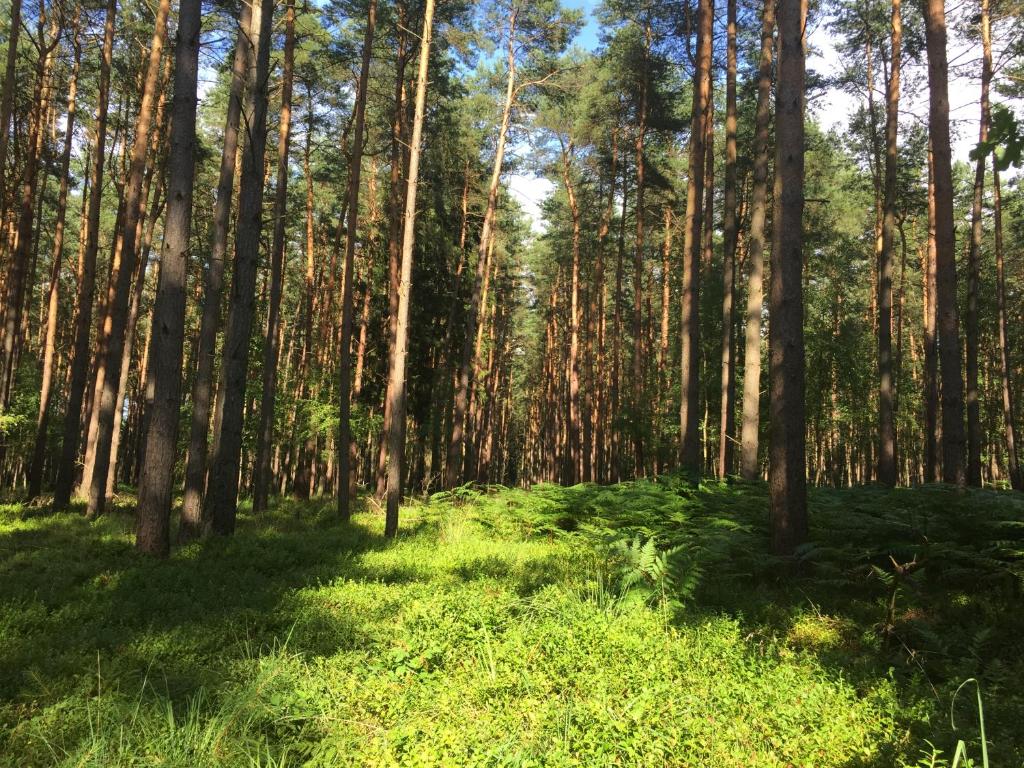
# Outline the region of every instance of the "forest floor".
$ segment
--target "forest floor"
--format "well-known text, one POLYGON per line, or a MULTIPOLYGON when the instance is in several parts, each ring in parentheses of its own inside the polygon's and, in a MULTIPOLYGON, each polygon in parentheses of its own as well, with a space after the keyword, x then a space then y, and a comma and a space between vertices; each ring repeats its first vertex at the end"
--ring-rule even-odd
POLYGON ((0 508, 0 766, 473 766, 882 766, 947 764, 960 738, 980 766, 977 698, 971 685, 952 704, 959 731, 950 730, 951 701, 961 681, 979 679, 992 766, 1024 764, 1024 598, 1024 496, 992 491, 962 493, 939 487, 889 492, 874 488, 811 492, 812 544, 802 550, 799 571, 767 557, 767 497, 762 485, 711 483, 696 487, 677 478, 607 487, 462 490, 405 506, 398 540, 385 541, 379 511, 366 508, 347 526, 336 523, 330 501, 280 501, 268 515, 242 514, 236 537, 191 544, 159 563, 136 554, 132 545, 132 498, 126 494, 99 522, 12 505, 0 508))

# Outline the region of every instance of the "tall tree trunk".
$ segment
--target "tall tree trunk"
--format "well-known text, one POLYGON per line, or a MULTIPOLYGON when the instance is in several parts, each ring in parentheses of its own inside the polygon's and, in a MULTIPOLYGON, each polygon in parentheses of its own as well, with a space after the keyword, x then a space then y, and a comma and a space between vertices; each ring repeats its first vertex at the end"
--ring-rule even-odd
POLYGON ((734 373, 733 312, 736 250, 738 226, 737 219, 737 158, 736 135, 737 130, 736 79, 737 56, 736 49, 736 0, 727 0, 727 66, 725 138, 726 142, 723 237, 723 289, 721 355, 721 399, 720 440, 718 462, 718 477, 723 478, 732 470, 733 438, 735 427, 735 388, 734 373))
POLYGON ((928 217, 927 243, 923 253, 922 275, 923 289, 923 323, 924 365, 923 382, 925 407, 924 438, 924 481, 931 483, 939 480, 939 424, 937 339, 936 290, 936 247, 934 169, 933 155, 929 141, 928 160, 927 207, 928 217))
POLYGON ((1004 433, 1007 460, 1011 484, 1015 490, 1024 490, 1024 476, 1021 471, 1016 445, 1016 430, 1009 342, 1007 328, 1007 316, 1001 195, 998 169, 993 167, 993 173, 995 246, 998 314, 998 338, 999 342, 1004 433))
POLYGON ((387 493, 385 536, 394 537, 398 532, 399 506, 402 494, 402 470, 405 436, 406 406, 406 361, 408 340, 418 175, 425 107, 429 58, 434 14, 434 0, 426 0, 415 99, 415 108, 409 154, 399 289, 399 297, 394 350, 389 373, 387 396, 391 401, 392 417, 389 433, 387 493))
POLYGON ((568 145, 562 142, 562 175, 568 198, 572 221, 572 255, 570 305, 568 378, 569 388, 569 463, 570 471, 567 476, 568 484, 572 485, 582 479, 580 382, 579 365, 580 305, 581 215, 572 176, 573 141, 569 140, 568 145))
POLYGON ((208 439, 213 398, 215 349, 221 310, 221 298, 238 149, 239 124, 242 108, 243 93, 250 71, 255 42, 251 38, 253 20, 251 3, 242 3, 239 10, 237 39, 233 60, 222 151, 211 232, 210 256, 205 275, 204 294, 199 333, 196 342, 196 370, 192 393, 192 411, 181 517, 178 538, 183 542, 198 537, 204 529, 203 500, 206 486, 208 439))
POLYGON ((257 512, 267 509, 270 481, 270 453, 274 435, 275 400, 280 343, 280 311, 284 277, 285 222, 287 202, 288 168, 293 80, 295 32, 295 11, 294 0, 288 0, 285 22, 285 35, 278 147, 278 160, 273 219, 274 225, 271 255, 271 280, 263 372, 260 424, 257 439, 253 508, 257 512))
POLYGON ((339 374, 340 433, 337 448, 337 461, 339 468, 338 499, 338 513, 343 522, 351 518, 351 487, 352 465, 351 442, 351 341, 353 322, 354 254, 358 228, 359 198, 367 87, 376 19, 376 0, 370 0, 368 8, 355 110, 354 129, 350 159, 348 206, 342 292, 342 322, 339 355, 340 359, 339 374))
POLYGON ((77 111, 77 89, 81 55, 81 46, 79 37, 80 9, 76 8, 72 25, 73 62, 68 85, 68 97, 65 121, 65 132, 60 164, 60 183, 54 228, 50 279, 47 295, 47 317, 43 353, 40 398, 33 452, 28 477, 28 501, 34 500, 41 491, 46 449, 58 330, 60 277, 62 272, 64 235, 69 184, 69 173, 77 111))
POLYGON ((170 520, 174 469, 178 455, 177 444, 182 384, 182 370, 189 246, 195 169, 196 120, 201 8, 201 0, 180 0, 175 55, 174 82, 168 167, 168 201, 160 265, 160 273, 152 319, 149 355, 149 377, 155 392, 151 403, 138 494, 136 549, 154 556, 166 558, 170 547, 170 520))
POLYGON ((898 117, 900 82, 902 28, 900 0, 892 0, 891 13, 891 54, 887 87, 885 140, 886 146, 884 181, 884 204, 881 246, 879 254, 877 295, 878 317, 879 425, 878 480, 884 486, 893 487, 897 481, 897 464, 895 418, 895 381, 892 348, 893 256, 896 215, 898 164, 898 117))
POLYGON ((682 290, 681 327, 681 352, 680 461, 684 470, 698 475, 702 468, 700 435, 698 431, 699 413, 699 284, 702 249, 703 219, 703 200, 705 169, 705 144, 710 103, 714 4, 714 0, 700 0, 698 8, 698 51, 694 75, 692 118, 689 153, 682 290))
POLYGON ((52 25, 53 41, 47 42, 45 6, 41 5, 38 23, 37 60, 28 135, 24 150, 25 160, 22 176, 22 188, 17 214, 16 245, 9 257, 4 288, 5 296, 3 312, 2 345, 0 349, 0 408, 6 410, 9 405, 16 377, 15 369, 18 351, 22 340, 26 286, 30 278, 30 262, 33 251, 34 204, 48 116, 49 82, 54 50, 60 39, 56 23, 52 25))
POLYGON ((771 548, 775 555, 791 556, 807 535, 807 521, 805 446, 805 403, 802 274, 803 257, 804 155, 804 89, 805 69, 804 24, 806 17, 806 0, 780 0, 778 4, 779 52, 776 104, 776 161, 774 225, 770 286, 771 418, 770 471, 769 475, 771 548))
POLYGON ((94 470, 88 493, 87 515, 93 518, 103 513, 106 498, 106 486, 114 428, 115 410, 121 406, 117 399, 130 298, 131 280, 135 271, 138 223, 141 214, 140 205, 149 146, 149 134, 160 71, 160 64, 170 4, 169 0, 160 0, 149 55, 149 60, 135 129, 129 176, 126 190, 120 266, 115 282, 108 292, 108 315, 99 352, 106 360, 104 381, 99 406, 94 470))
POLYGON ((957 306, 954 216, 949 118, 948 73, 944 0, 926 0, 925 19, 930 101, 929 127, 934 167, 936 251, 936 310, 941 381, 943 476, 945 482, 963 485, 966 479, 964 469, 964 423, 963 384, 957 306))
POLYGON ((741 438, 741 475, 745 480, 754 481, 761 471, 758 456, 759 439, 761 372, 761 327, 763 311, 763 283, 765 227, 769 162, 769 134, 770 130, 773 44, 773 34, 775 23, 775 3, 765 2, 763 10, 758 80, 758 91, 753 148, 754 165, 752 174, 753 182, 751 193, 751 216, 747 255, 749 266, 746 317, 744 362, 743 409, 741 438))
POLYGON ((90 371, 90 337, 96 276, 96 259, 99 246, 99 232, 103 185, 107 118, 109 103, 110 77, 116 10, 116 0, 108 0, 105 12, 104 40, 101 54, 96 115, 94 127, 95 141, 88 208, 86 244, 81 263, 75 335, 68 400, 65 415, 62 447, 53 500, 53 511, 63 511, 69 504, 75 477, 81 429, 81 414, 90 371))
POLYGON ((235 529, 241 460, 242 438, 250 341, 255 306, 255 288, 258 269, 264 187, 264 161, 266 138, 267 87, 272 32, 273 0, 260 0, 255 3, 251 37, 255 44, 255 53, 250 70, 251 90, 246 100, 248 138, 242 159, 235 241, 234 270, 223 351, 221 392, 217 406, 219 410, 204 513, 211 525, 211 530, 218 535, 231 535, 235 529))
POLYGON ((466 436, 466 417, 468 406, 471 368, 473 363, 474 342, 481 305, 482 286, 485 276, 487 250, 496 218, 498 195, 507 137, 511 121, 511 114, 515 99, 516 57, 516 27, 518 8, 513 8, 508 19, 507 75, 505 98, 481 232, 476 271, 471 302, 466 322, 466 335, 464 341, 454 403, 452 435, 448 450, 445 480, 445 486, 449 488, 457 486, 463 476, 466 436))
POLYGON ((0 92, 0 223, 2 223, 6 198, 7 155, 9 143, 9 134, 13 104, 13 97, 16 80, 17 55, 21 26, 21 0, 11 0, 10 17, 10 27, 2 92, 0 92))
MULTIPOLYGON (((986 155, 980 155, 976 162, 972 204, 971 231, 968 253, 967 301, 965 322, 966 352, 967 442, 967 465, 966 482, 972 486, 980 486, 982 482, 981 471, 981 451, 983 438, 980 414, 979 371, 979 311, 978 307, 980 274, 980 264, 983 234, 982 212, 985 183, 986 155)), ((992 73, 989 0, 980 0, 981 14, 980 23, 984 54, 982 63, 979 128, 979 144, 983 145, 987 141, 989 122, 989 92, 992 73)))
POLYGON ((645 236, 645 150, 648 114, 649 62, 652 34, 650 20, 645 23, 640 93, 635 144, 636 160, 636 192, 633 290, 632 409, 632 424, 634 455, 634 477, 645 475, 644 423, 647 417, 644 388, 642 313, 644 298, 643 280, 645 236))

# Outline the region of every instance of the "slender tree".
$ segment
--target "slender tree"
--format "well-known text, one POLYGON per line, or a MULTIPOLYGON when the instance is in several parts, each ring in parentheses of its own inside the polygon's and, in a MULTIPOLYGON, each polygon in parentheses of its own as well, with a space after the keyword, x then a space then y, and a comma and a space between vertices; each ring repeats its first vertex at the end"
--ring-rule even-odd
POLYGON ((352 439, 351 410, 351 342, 353 322, 354 255, 359 218, 359 199, 363 140, 368 81, 376 19, 376 0, 369 0, 354 115, 354 124, 349 167, 348 203, 342 291, 342 320, 339 351, 339 402, 340 422, 336 461, 339 467, 338 502, 338 515, 346 522, 351 516, 351 476, 352 472, 350 446, 352 439))
POLYGON ((392 418, 389 431, 387 497, 385 536, 394 537, 398 532, 399 508, 402 492, 402 469, 405 439, 406 403, 406 363, 408 340, 417 193, 420 154, 425 113, 427 80, 434 12, 434 0, 426 0, 424 15, 417 80, 405 199, 405 214, 400 274, 398 311, 393 359, 390 366, 388 386, 388 395, 392 400, 392 418))
POLYGON ((732 469, 732 460, 735 423, 735 390, 734 371, 733 312, 736 250, 738 229, 737 212, 737 106, 736 81, 737 53, 736 49, 737 19, 736 0, 727 0, 727 65, 725 137, 726 141, 724 195, 723 246, 723 291, 721 347, 721 399, 720 440, 718 460, 718 477, 725 477, 732 469))
POLYGON ((803 255, 805 26, 807 0, 779 0, 777 8, 779 37, 778 82, 776 96, 776 140, 773 231, 770 286, 771 424, 769 477, 771 548, 775 555, 791 556, 807 535, 807 513, 805 447, 805 370, 802 282, 803 255))
POLYGON ((171 113, 170 149, 168 164, 168 199, 160 261, 160 273, 153 313, 148 377, 153 387, 144 451, 145 459, 139 478, 137 517, 136 549, 157 557, 166 557, 170 547, 170 522, 174 468, 178 457, 177 444, 181 398, 188 256, 192 220, 193 185, 195 173, 196 119, 201 10, 201 0, 180 0, 175 48, 174 91, 171 113))
POLYGON ((945 482, 962 485, 966 482, 964 463, 963 385, 957 305, 953 190, 949 119, 947 41, 944 0, 927 0, 924 7, 929 89, 929 133, 932 149, 935 210, 936 286, 935 305, 941 381, 942 444, 943 452, 942 473, 945 482))

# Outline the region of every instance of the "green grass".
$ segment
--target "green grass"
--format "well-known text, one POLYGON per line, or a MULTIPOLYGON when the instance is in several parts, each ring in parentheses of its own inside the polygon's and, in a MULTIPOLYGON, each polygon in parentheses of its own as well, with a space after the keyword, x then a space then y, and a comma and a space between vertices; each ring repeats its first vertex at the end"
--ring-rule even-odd
POLYGON ((398 541, 383 540, 381 516, 363 511, 348 527, 336 524, 329 501, 301 505, 283 499, 267 516, 243 515, 237 537, 192 544, 161 563, 142 558, 132 549, 130 497, 97 522, 10 505, 0 509, 0 765, 21 766, 398 766, 875 766, 949 764, 958 739, 981 761, 974 696, 957 700, 955 734, 948 715, 955 690, 969 676, 981 682, 991 765, 1024 765, 1024 614, 1021 603, 1024 502, 1005 492, 956 493, 947 489, 815 491, 812 496, 812 545, 803 550, 797 571, 766 556, 766 496, 762 486, 715 484, 698 487, 669 479, 608 487, 465 490, 405 506, 398 541))

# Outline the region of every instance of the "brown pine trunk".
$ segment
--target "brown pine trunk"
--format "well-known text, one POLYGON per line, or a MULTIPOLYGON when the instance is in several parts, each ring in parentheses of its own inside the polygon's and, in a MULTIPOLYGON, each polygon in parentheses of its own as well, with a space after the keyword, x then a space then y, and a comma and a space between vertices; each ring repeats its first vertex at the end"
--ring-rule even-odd
POLYGON ((925 7, 925 20, 928 63, 930 107, 929 126, 934 168, 936 251, 936 310, 941 380, 943 478, 945 482, 962 486, 966 480, 964 469, 964 411, 960 343, 956 298, 955 237, 953 215, 953 189, 949 121, 948 70, 944 0, 927 0, 925 7))
POLYGON ((195 164, 196 120, 201 8, 201 0, 180 0, 175 51, 175 77, 171 115, 170 147, 168 166, 168 201, 160 265, 160 273, 153 313, 149 357, 149 375, 154 394, 150 406, 138 495, 136 549, 154 556, 166 558, 170 547, 170 521, 174 469, 178 455, 177 443, 181 398, 187 274, 195 164))
POLYGON ((878 268, 877 296, 878 316, 879 425, 878 482, 892 488, 897 482, 897 464, 895 418, 895 383, 892 347, 893 255, 896 220, 896 203, 898 167, 898 119, 902 29, 900 0, 892 0, 891 13, 891 51, 889 75, 887 86, 885 142, 886 146, 884 180, 884 206, 878 268))
POLYGON ((770 286, 771 416, 770 471, 769 476, 771 549, 775 555, 791 556, 807 536, 807 514, 805 448, 805 404, 802 275, 803 258, 804 102, 805 53, 804 44, 804 24, 806 17, 806 0, 781 0, 778 4, 779 53, 776 101, 776 160, 774 224, 770 286))
POLYGON ((126 190, 120 265, 115 282, 108 291, 108 314, 99 353, 105 358, 105 375, 99 406, 94 471, 88 491, 87 517, 93 518, 103 513, 106 500, 106 485, 114 427, 115 411, 120 405, 117 400, 130 298, 131 282, 137 259, 137 234, 149 142, 149 134, 160 71, 160 63, 166 31, 170 0, 160 0, 135 130, 129 177, 126 190))
POLYGON ((100 66, 91 185, 88 208, 86 244, 81 262, 77 312, 68 402, 65 414, 63 441, 54 494, 53 511, 63 511, 69 503, 77 469, 76 463, 81 432, 81 414, 90 372, 90 337, 96 276, 96 260, 99 244, 99 232, 104 172, 107 117, 109 102, 110 76, 116 9, 116 0, 108 0, 105 13, 104 39, 100 66))
POLYGON ((735 427, 735 390, 734 371, 733 312, 737 234, 737 152, 736 143, 737 121, 736 90, 736 0, 727 0, 727 66, 725 138, 726 144, 723 225, 723 289, 721 355, 721 397, 720 440, 718 462, 718 477, 723 478, 732 470, 733 438, 735 427))
POLYGON ((402 470, 405 436, 406 406, 406 387, 405 380, 415 227, 418 174, 425 108, 429 56, 433 24, 434 0, 426 0, 415 100, 415 108, 409 154, 399 288, 398 293, 399 298, 394 351, 389 373, 387 396, 391 401, 392 419, 389 432, 387 494, 385 537, 394 537, 398 532, 399 506, 402 494, 402 470))
POLYGON ((59 300, 60 278, 62 272, 64 235, 69 184, 69 171, 77 111, 77 88, 81 54, 79 34, 80 9, 76 8, 72 24, 73 61, 68 86, 68 96, 64 140, 60 163, 60 183, 54 228, 50 279, 47 295, 47 308, 40 391, 40 399, 32 457, 28 477, 28 501, 34 500, 41 491, 49 422, 49 409, 52 390, 59 317, 59 300))
POLYGON ((271 255, 271 281, 264 358, 259 430, 257 434, 253 503, 254 512, 265 511, 269 500, 271 446, 274 440, 275 398, 277 383, 277 371, 280 353, 280 312, 284 278, 285 219, 286 215, 293 78, 295 33, 295 0, 288 0, 286 13, 278 149, 278 161, 273 218, 274 225, 271 255))
POLYGON ((939 448, 938 399, 938 370, 936 326, 936 262, 935 207, 933 159, 929 142, 928 159, 928 182, 927 189, 928 223, 927 244, 922 253, 922 268, 924 367, 923 385, 925 406, 924 437, 924 481, 928 484, 939 480, 938 463, 939 448))
POLYGON ((342 320, 339 347, 339 390, 340 422, 339 439, 336 448, 339 471, 338 494, 338 513, 343 522, 351 518, 352 455, 351 422, 351 342, 353 319, 354 252, 357 236, 362 151, 368 78, 376 19, 376 0, 369 0, 356 102, 349 175, 348 206, 342 292, 342 320))
POLYGON ((579 364, 581 227, 581 216, 572 175, 573 143, 570 139, 567 145, 562 142, 562 170, 563 182, 566 188, 572 221, 572 255, 570 301, 568 380, 569 391, 568 434, 569 448, 567 482, 570 486, 582 479, 580 381, 579 364))
POLYGON ((645 149, 648 113, 649 63, 652 30, 649 20, 645 25, 637 133, 635 141, 636 163, 636 189, 633 291, 632 366, 632 425, 634 456, 633 476, 638 477, 645 475, 644 425, 647 417, 644 389, 643 350, 644 346, 642 325, 644 296, 643 277, 645 237, 645 149))
POLYGON ((231 535, 235 529, 240 473, 243 425, 251 332, 254 313, 256 279, 258 268, 264 186, 264 169, 266 136, 267 86, 272 32, 273 0, 255 2, 251 34, 256 50, 250 61, 250 82, 252 86, 246 105, 248 139, 242 158, 235 240, 234 270, 223 351, 221 388, 217 405, 217 423, 204 512, 213 532, 219 535, 231 535))
POLYGON ((1004 268, 1004 256, 1001 193, 998 168, 993 167, 995 249, 997 288, 998 322, 1002 399, 1005 444, 1011 486, 1016 490, 1024 490, 1024 479, 1019 462, 1015 439, 1016 431, 1010 352, 1007 328, 1006 290, 1004 268))
MULTIPOLYGON (((983 234, 982 210, 985 182, 986 155, 980 155, 976 162, 972 206, 971 231, 968 254, 967 302, 965 320, 966 354, 967 442, 967 465, 966 482, 972 486, 980 486, 982 482, 981 471, 981 453, 983 437, 980 413, 979 372, 979 317, 978 300, 980 276, 980 264, 983 234)), ((979 145, 984 145, 988 138, 989 116, 989 91, 992 72, 989 0, 981 0, 981 14, 980 23, 984 54, 981 77, 981 85, 979 131, 979 145)))
MULTIPOLYGON (((34 43, 38 52, 29 129, 24 153, 25 161, 22 173, 22 189, 18 209, 16 232, 16 245, 9 257, 4 287, 5 297, 3 312, 2 345, 0 349, 0 407, 5 411, 9 407, 16 376, 16 361, 22 340, 26 286, 31 278, 30 262, 33 252, 36 190, 44 145, 50 88, 49 81, 53 60, 53 53, 60 40, 59 30, 55 23, 51 25, 52 41, 47 41, 45 8, 41 7, 38 23, 38 40, 34 43)), ((0 197, 0 211, 4 202, 0 197)))
POLYGON ((763 280, 765 227, 769 162, 768 147, 770 126, 773 44, 773 34, 775 23, 775 3, 764 3, 758 78, 758 92, 753 149, 754 162, 752 176, 750 233, 748 243, 748 289, 746 313, 742 426, 741 431, 741 476, 748 481, 756 480, 760 473, 759 450, 760 397, 761 383, 761 326, 763 310, 763 280))
MULTIPOLYGON (((11 0, 10 30, 7 48, 3 89, 0 93, 0 214, 3 213, 6 198, 7 154, 9 143, 9 133, 13 104, 14 87, 17 79, 16 74, 17 57, 21 25, 21 0, 11 0)), ((4 217, 0 215, 0 223, 4 217)))
POLYGON ((682 288, 681 325, 681 351, 680 462, 684 470, 699 475, 702 468, 700 435, 698 431, 699 413, 699 285, 702 250, 703 218, 703 200, 706 153, 705 143, 710 104, 714 4, 713 0, 700 0, 698 11, 698 52, 694 75, 692 121, 689 152, 682 288))
POLYGON ((250 39, 252 21, 251 4, 243 2, 239 9, 237 42, 234 53, 216 198, 214 206, 209 263, 206 270, 203 303, 199 332, 196 342, 196 371, 192 394, 192 412, 182 508, 178 537, 183 542, 196 538, 204 532, 203 499, 206 485, 208 442, 213 397, 215 348, 220 318, 225 258, 230 222, 238 148, 239 125, 243 95, 253 55, 250 39))
POLYGON ((445 478, 445 487, 450 488, 457 486, 464 475, 465 442, 471 368, 473 363, 473 346, 481 305, 482 286, 485 275, 487 248, 492 235, 497 209, 498 194, 507 138, 515 99, 516 57, 517 38, 516 34, 517 8, 513 8, 508 19, 508 37, 506 90, 493 167, 481 231, 477 265, 471 302, 466 321, 466 335, 464 341, 453 409, 452 434, 448 450, 445 478))

